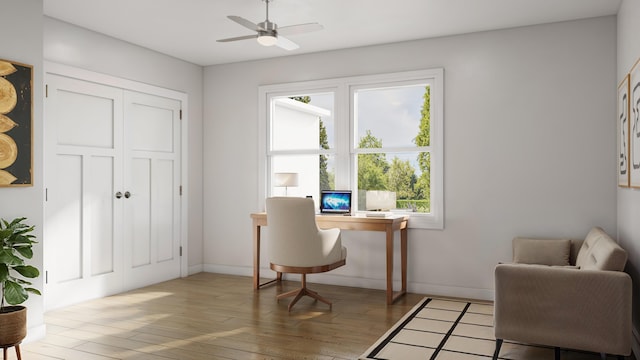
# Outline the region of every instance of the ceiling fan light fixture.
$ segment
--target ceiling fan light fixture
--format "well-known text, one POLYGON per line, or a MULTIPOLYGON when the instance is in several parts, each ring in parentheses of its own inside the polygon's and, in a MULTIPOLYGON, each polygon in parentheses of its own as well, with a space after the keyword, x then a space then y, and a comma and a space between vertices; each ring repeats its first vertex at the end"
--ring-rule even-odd
POLYGON ((256 39, 259 44, 266 47, 276 46, 286 50, 294 50, 300 47, 285 36, 320 30, 324 27, 317 23, 309 23, 292 25, 281 28, 283 36, 278 36, 280 32, 276 23, 269 21, 269 13, 268 4, 274 0, 262 0, 266 6, 266 19, 262 22, 256 24, 239 16, 232 15, 226 16, 231 20, 250 30, 258 34, 221 39, 216 42, 229 42, 250 39, 256 39))
POLYGON ((277 38, 274 34, 266 33, 262 33, 257 37, 257 41, 260 45, 265 46, 272 46, 276 44, 277 42, 277 38))

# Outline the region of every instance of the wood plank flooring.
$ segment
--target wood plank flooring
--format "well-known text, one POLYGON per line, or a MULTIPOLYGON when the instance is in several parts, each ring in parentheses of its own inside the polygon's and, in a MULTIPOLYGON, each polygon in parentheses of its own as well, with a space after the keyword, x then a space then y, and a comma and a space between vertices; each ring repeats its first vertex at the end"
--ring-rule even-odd
MULTIPOLYGON (((290 314, 287 310, 288 299, 277 302, 274 295, 295 288, 299 285, 298 276, 288 275, 291 280, 253 292, 251 277, 201 273, 182 279, 177 279, 125 293, 83 303, 46 313, 47 335, 44 340, 22 345, 23 360, 77 359, 81 360, 128 359, 145 360, 194 359, 355 359, 361 354, 425 295, 409 293, 391 306, 386 305, 385 291, 314 284, 312 275, 309 279, 311 288, 334 302, 331 311, 327 305, 306 297, 299 301, 290 314)), ((10 348, 9 359, 16 359, 14 351, 10 348)))

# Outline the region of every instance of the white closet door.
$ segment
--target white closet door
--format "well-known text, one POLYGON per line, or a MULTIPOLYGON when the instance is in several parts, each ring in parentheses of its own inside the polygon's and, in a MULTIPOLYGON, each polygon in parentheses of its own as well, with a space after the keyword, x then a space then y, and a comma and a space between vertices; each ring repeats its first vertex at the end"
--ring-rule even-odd
POLYGON ((181 100, 146 94, 86 80, 46 73, 47 95, 45 102, 45 177, 47 192, 44 235, 46 283, 45 288, 45 309, 51 309, 152 284, 181 276, 181 200, 180 195, 181 163, 181 100))
POLYGON ((124 250, 125 288, 130 289, 175 278, 180 276, 180 138, 180 116, 181 102, 177 100, 135 92, 125 91, 125 196, 129 196, 125 202, 125 233, 124 250))
POLYGON ((45 104, 45 119, 47 199, 45 209, 45 263, 47 278, 45 303, 48 309, 122 291, 122 250, 121 243, 123 201, 114 196, 115 192, 122 187, 122 153, 123 95, 122 90, 115 88, 55 75, 47 74, 48 93, 45 104))

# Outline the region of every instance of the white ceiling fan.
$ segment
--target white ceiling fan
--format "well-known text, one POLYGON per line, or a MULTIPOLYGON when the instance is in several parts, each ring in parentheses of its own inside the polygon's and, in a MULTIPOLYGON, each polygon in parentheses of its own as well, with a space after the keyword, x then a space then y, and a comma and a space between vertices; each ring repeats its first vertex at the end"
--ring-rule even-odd
POLYGON ((216 40, 219 42, 229 42, 256 38, 262 46, 271 46, 275 45, 286 50, 295 50, 300 46, 283 36, 286 35, 292 35, 321 30, 324 27, 318 23, 309 23, 287 26, 278 28, 277 24, 269 20, 269 3, 274 0, 264 0, 266 7, 266 20, 257 24, 250 21, 239 16, 228 16, 229 19, 247 28, 256 32, 257 34, 216 40))

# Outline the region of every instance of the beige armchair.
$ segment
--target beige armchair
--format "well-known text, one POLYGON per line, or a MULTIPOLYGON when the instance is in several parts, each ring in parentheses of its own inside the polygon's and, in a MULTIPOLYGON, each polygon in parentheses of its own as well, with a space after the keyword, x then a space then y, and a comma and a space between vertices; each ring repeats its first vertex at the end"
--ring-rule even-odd
POLYGON ((556 360, 560 359, 560 348, 597 352, 605 359, 607 354, 617 355, 620 359, 631 353, 631 316, 632 286, 630 276, 623 271, 628 254, 600 228, 593 228, 584 241, 528 239, 516 238, 513 242, 513 264, 498 264, 495 269, 495 296, 494 323, 496 347, 493 359, 498 358, 503 340, 544 345, 555 347, 556 360))
POLYGON ((277 299, 294 296, 288 307, 289 312, 297 301, 304 296, 309 296, 327 304, 331 307, 332 302, 306 287, 306 274, 326 272, 346 264, 346 249, 341 244, 340 229, 319 229, 315 220, 315 208, 313 200, 308 198, 282 197, 275 197, 266 199, 266 208, 268 219, 268 225, 267 230, 269 235, 268 248, 271 269, 280 273, 294 273, 302 275, 301 288, 278 295, 277 299))

